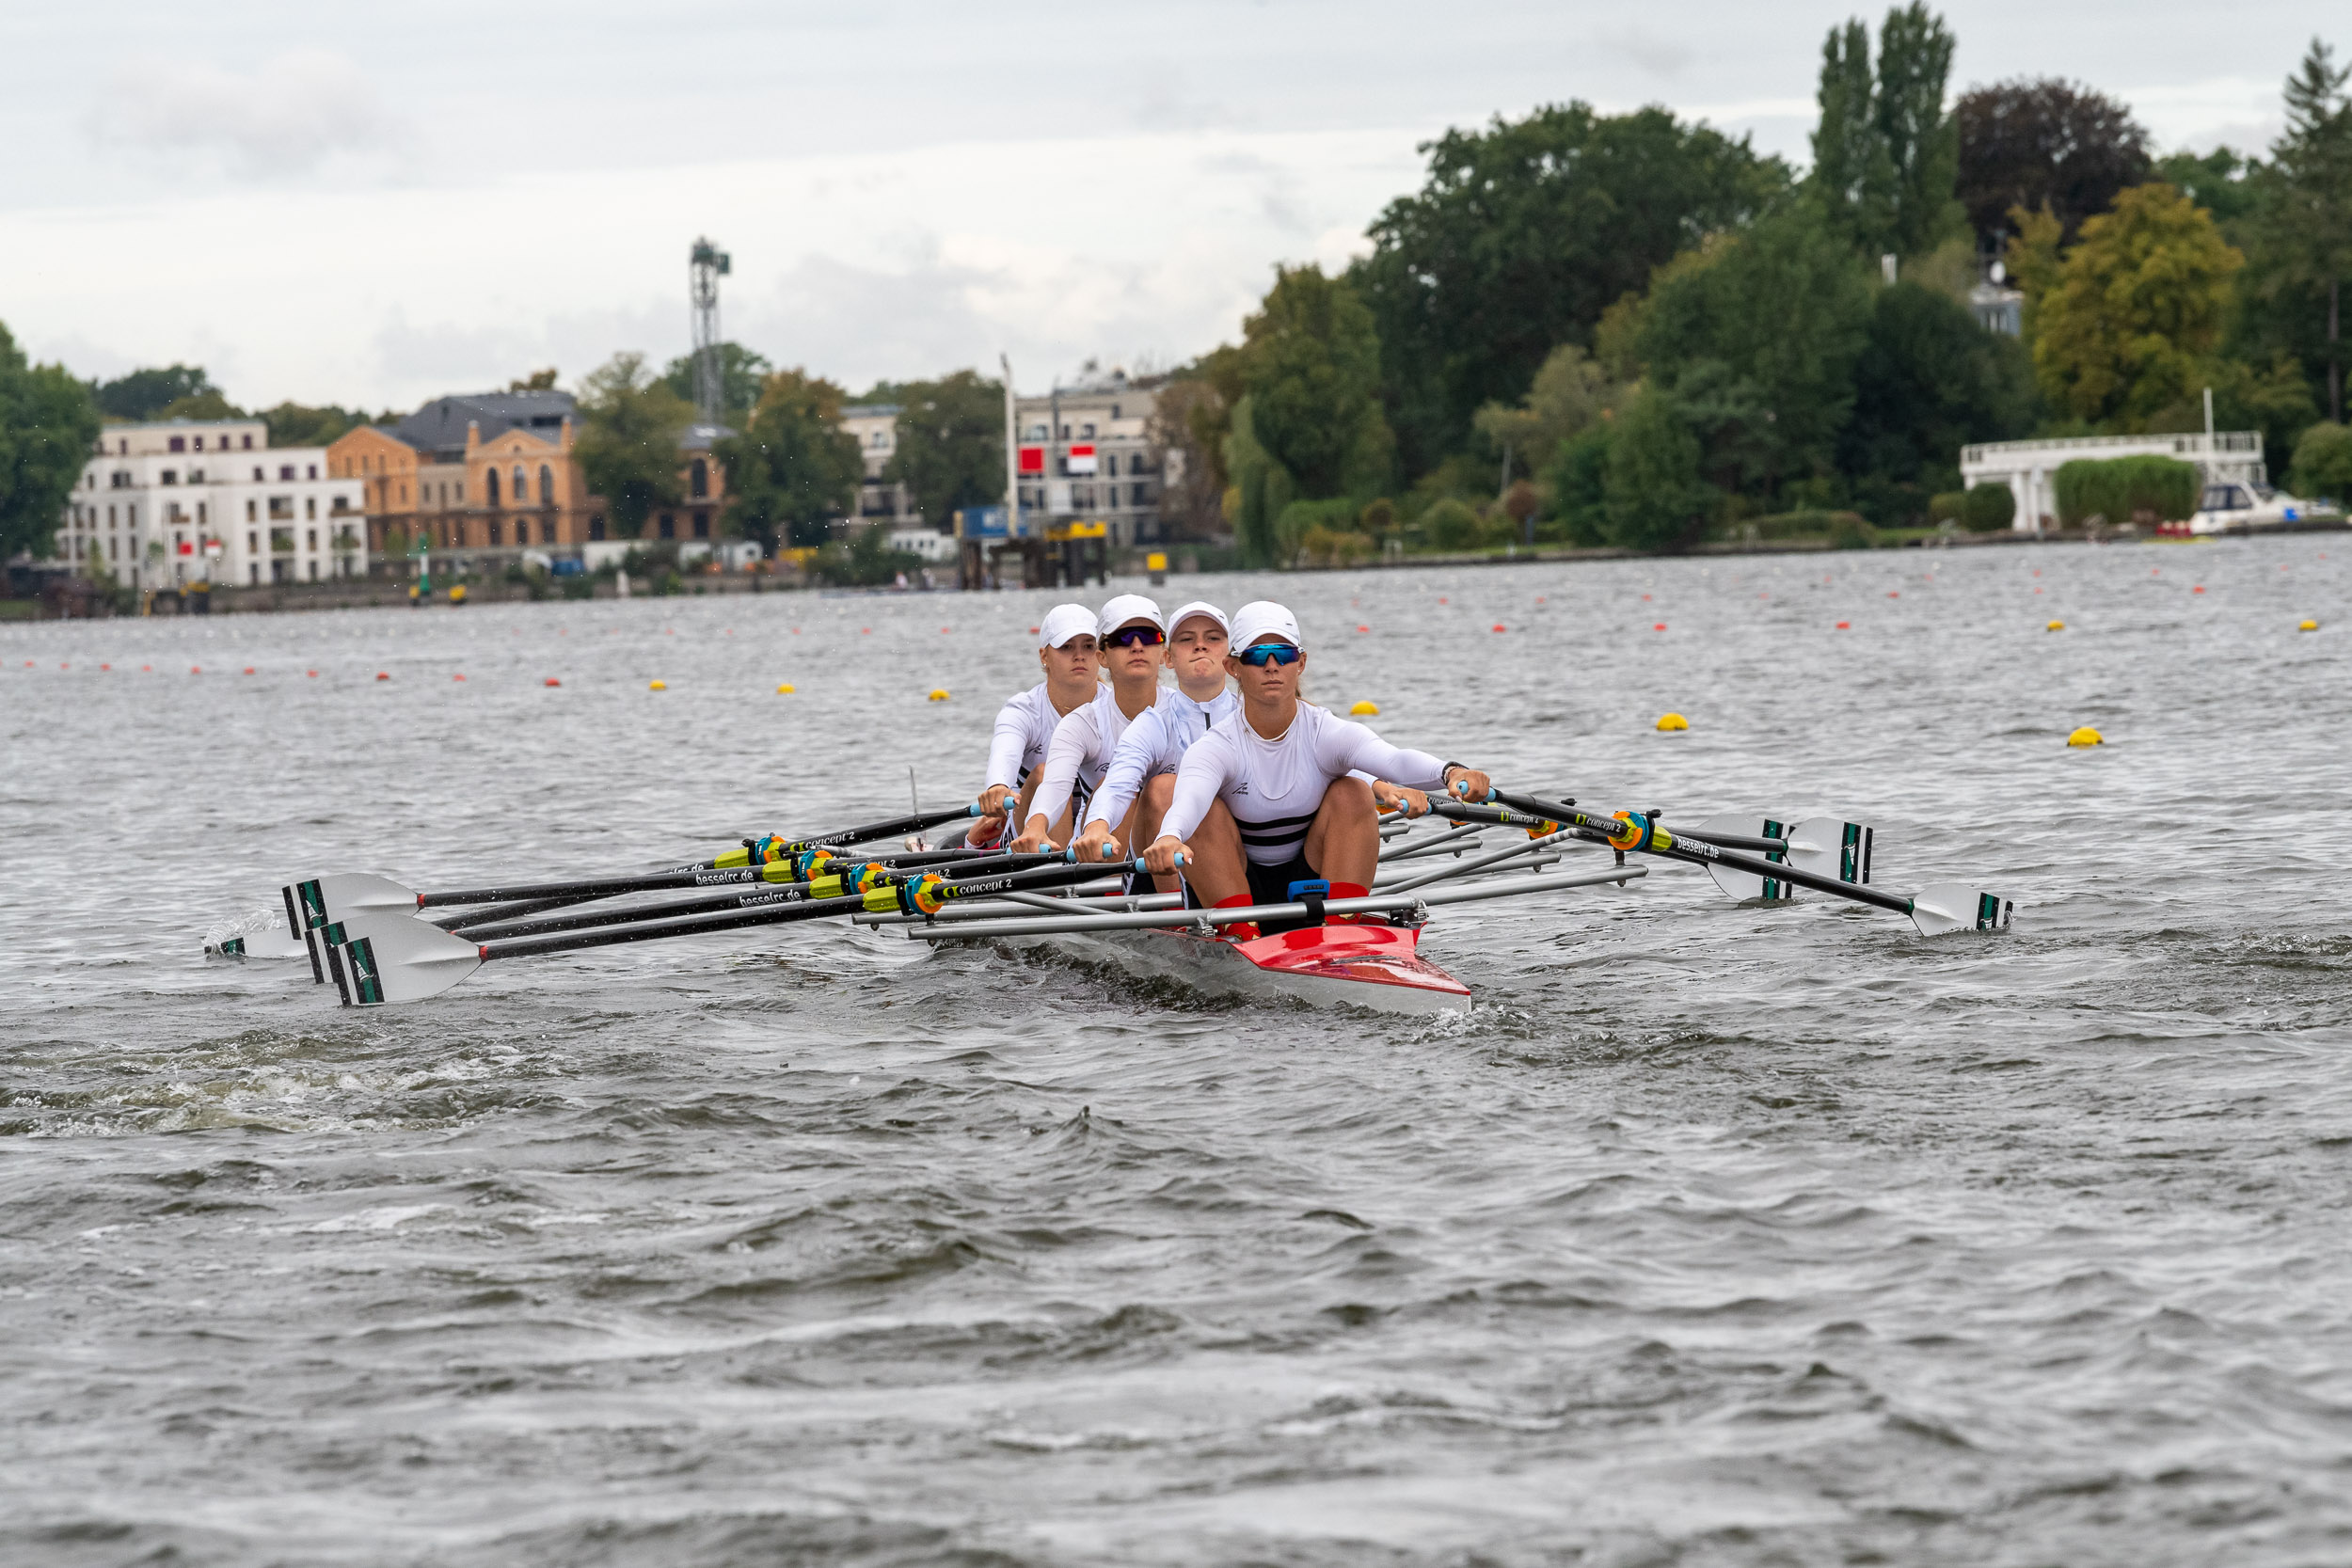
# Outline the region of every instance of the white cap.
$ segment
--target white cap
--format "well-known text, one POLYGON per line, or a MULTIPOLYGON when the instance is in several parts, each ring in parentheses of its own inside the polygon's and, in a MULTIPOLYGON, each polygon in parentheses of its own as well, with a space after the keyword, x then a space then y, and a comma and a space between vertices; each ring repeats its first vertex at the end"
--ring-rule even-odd
POLYGON ((1067 603, 1054 607, 1046 615, 1041 623, 1040 646, 1058 648, 1077 635, 1096 635, 1096 616, 1083 605, 1067 603))
POLYGON ((1156 602, 1143 595, 1128 594, 1114 596, 1103 605, 1096 629, 1097 638, 1106 638, 1120 626, 1137 620, 1147 621, 1164 633, 1168 630, 1168 625, 1156 602))
POLYGON ((1232 617, 1230 629, 1230 642, 1237 653, 1268 639, 1279 639, 1304 649, 1296 619, 1286 607, 1268 601, 1254 601, 1241 607, 1232 617))
POLYGON ((1168 629, 1171 635, 1188 619, 1197 616, 1211 619, 1231 641, 1232 627, 1228 616, 1217 607, 1204 601, 1193 601, 1183 606, 1168 618, 1168 629))

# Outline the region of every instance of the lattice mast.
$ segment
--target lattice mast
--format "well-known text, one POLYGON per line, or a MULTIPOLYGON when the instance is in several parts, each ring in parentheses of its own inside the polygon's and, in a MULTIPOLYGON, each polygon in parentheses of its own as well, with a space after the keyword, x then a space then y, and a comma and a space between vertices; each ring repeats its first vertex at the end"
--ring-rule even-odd
POLYGON ((731 273, 731 257, 705 237, 696 239, 691 251, 690 288, 692 320, 694 400, 700 420, 708 425, 721 422, 723 385, 719 316, 719 278, 731 273))

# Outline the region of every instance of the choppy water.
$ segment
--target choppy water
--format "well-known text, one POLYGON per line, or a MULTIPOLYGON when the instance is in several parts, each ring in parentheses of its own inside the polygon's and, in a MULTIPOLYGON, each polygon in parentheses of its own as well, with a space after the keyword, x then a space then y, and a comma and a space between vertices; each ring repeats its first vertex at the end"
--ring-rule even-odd
POLYGON ((496 965, 435 1005, 353 1015, 295 967, 203 960, 199 939, 299 871, 379 868, 411 880, 649 863, 769 828, 828 829, 899 808, 913 764, 932 800, 970 790, 997 700, 1026 679, 1041 595, 681 600, 0 628, 0 1560, 49 1563, 2309 1563, 2352 1557, 2352 899, 2345 891, 2345 540, 2057 548, 1179 581, 1170 595, 1283 594, 1315 635, 1311 692, 1379 701, 1387 734, 1613 805, 1849 812, 1878 823, 1882 883, 1974 875, 2020 901, 2013 935, 1930 941, 1861 908, 1733 909, 1688 867, 1540 907, 1442 911, 1424 946, 1480 993, 1468 1018, 1427 1023, 1211 1003, 1095 969, 808 927, 496 965))

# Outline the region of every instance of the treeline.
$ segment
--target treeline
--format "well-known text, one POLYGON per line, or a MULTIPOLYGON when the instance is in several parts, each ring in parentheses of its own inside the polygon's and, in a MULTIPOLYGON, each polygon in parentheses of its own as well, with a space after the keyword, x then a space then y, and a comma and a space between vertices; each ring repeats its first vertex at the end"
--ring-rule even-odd
POLYGON ((2343 425, 2339 290, 2352 271, 2352 113, 2329 49, 2316 40, 2286 90, 2286 132, 2261 160, 2230 150, 2156 159, 2127 107, 2078 84, 2032 79, 1972 87, 1946 107, 1954 38, 1940 17, 1915 3, 1888 12, 1874 42, 1859 21, 1833 30, 1824 42, 1809 172, 1657 107, 1613 117, 1576 103, 1437 139, 1421 190, 1393 201, 1370 229, 1371 252, 1339 276, 1284 266, 1236 343, 1201 356, 1161 394, 1194 469, 1213 479, 1173 498, 1197 533, 1230 526, 1248 557, 1264 563, 1356 557, 1383 546, 1457 549, 1528 540, 1671 550, 1726 531, 1788 531, 1792 518, 1847 516, 1854 530, 1924 528, 1945 516, 1983 527, 1998 509, 1961 503, 1957 458, 1963 444, 2026 436, 2201 429, 2207 387, 2221 426, 2262 430, 2272 471, 2314 493, 2352 495, 2343 425), (1994 264, 2025 293, 2022 337, 1986 330, 1970 307, 1994 264))

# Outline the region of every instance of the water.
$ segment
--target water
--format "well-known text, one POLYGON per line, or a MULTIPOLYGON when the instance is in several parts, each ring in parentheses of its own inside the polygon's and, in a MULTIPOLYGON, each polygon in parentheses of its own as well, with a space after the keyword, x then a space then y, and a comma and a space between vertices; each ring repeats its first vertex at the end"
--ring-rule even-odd
POLYGON ((431 1005, 346 1013, 297 966, 203 959, 199 942, 299 871, 379 868, 410 881, 661 863, 764 829, 836 827, 973 787, 996 701, 1027 679, 1041 594, 691 599, 0 627, 0 847, 10 937, 0 958, 0 1560, 51 1564, 2137 1563, 2306 1563, 2352 1556, 2352 1070, 2344 823, 2345 541, 2318 537, 2193 547, 2073 547, 1178 581, 1169 594, 1286 594, 1311 632, 1311 694, 1378 701, 1385 733, 1592 802, 1705 811, 1834 809, 1877 823, 1882 883, 1974 877, 2019 900, 2012 935, 1930 940, 1860 907, 1730 908, 1689 867, 1536 906, 1442 911, 1424 946, 1479 993, 1469 1016, 1423 1022, 1209 1001, 1099 968, 812 927, 495 965, 431 1005))

